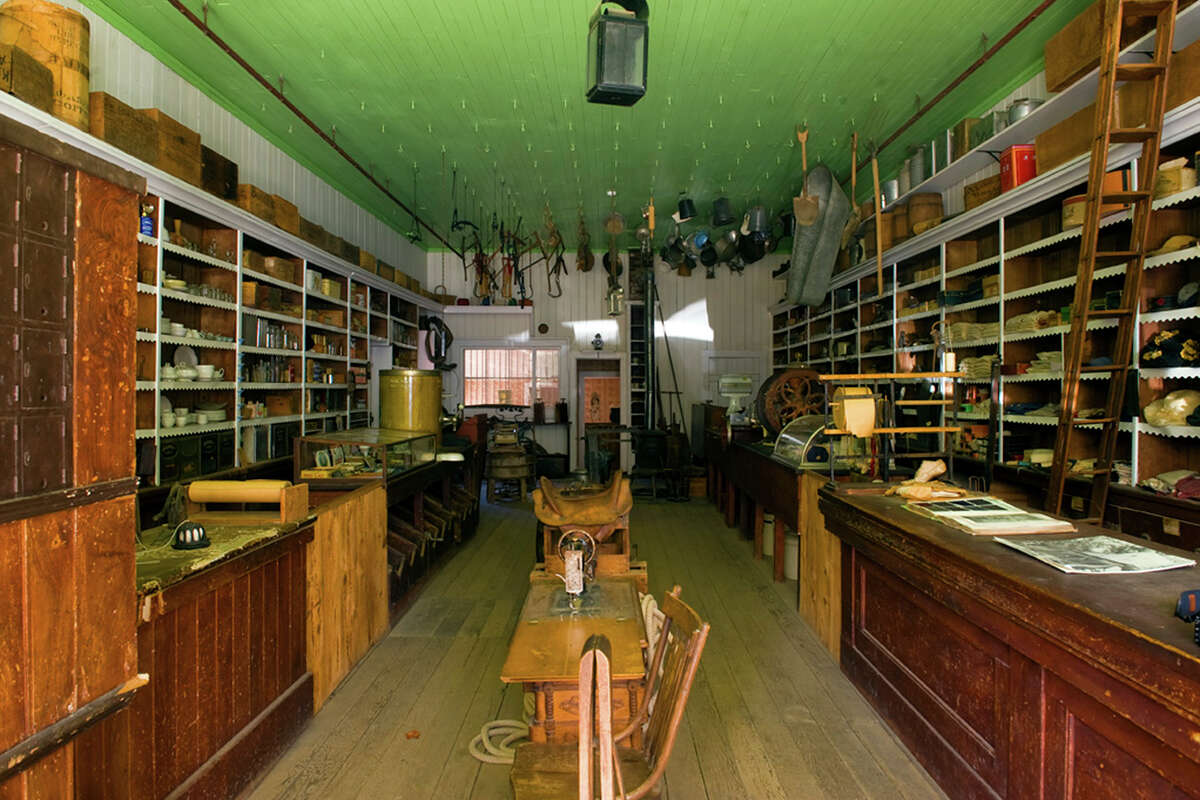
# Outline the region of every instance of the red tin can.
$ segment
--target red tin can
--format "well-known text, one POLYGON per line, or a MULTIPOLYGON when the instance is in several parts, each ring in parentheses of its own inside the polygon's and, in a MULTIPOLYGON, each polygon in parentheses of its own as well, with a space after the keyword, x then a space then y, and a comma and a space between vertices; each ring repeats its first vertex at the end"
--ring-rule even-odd
POLYGON ((1000 164, 1001 192, 1006 192, 1034 178, 1037 174, 1035 145, 1013 145, 1002 152, 1000 164))

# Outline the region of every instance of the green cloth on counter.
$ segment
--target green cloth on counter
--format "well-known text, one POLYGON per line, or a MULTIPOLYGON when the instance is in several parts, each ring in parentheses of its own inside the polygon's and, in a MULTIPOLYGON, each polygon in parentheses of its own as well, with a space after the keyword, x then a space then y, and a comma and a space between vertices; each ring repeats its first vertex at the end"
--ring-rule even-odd
POLYGON ((265 526, 222 526, 206 527, 208 537, 211 543, 208 547, 194 550, 176 550, 169 543, 174 527, 163 525, 145 530, 140 535, 136 551, 136 575, 139 594, 148 594, 162 590, 205 568, 243 552, 250 550, 297 528, 297 522, 285 525, 265 526))

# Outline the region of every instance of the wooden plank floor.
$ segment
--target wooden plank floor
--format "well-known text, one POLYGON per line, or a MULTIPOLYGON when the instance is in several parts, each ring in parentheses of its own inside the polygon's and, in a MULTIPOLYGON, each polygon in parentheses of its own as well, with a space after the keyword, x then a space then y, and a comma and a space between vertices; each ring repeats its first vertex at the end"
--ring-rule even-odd
MULTIPOLYGON (((638 499, 630 524, 639 557, 648 561, 652 592, 658 597, 675 582, 683 586, 683 596, 713 627, 667 774, 667 793, 675 800, 743 798, 939 798, 945 796, 850 684, 795 611, 795 582, 776 584, 770 578, 770 560, 753 561, 750 544, 725 527, 711 504, 701 500, 679 504, 638 499)), ((350 674, 299 738, 249 796, 255 799, 434 798, 511 798, 506 766, 478 764, 466 751, 483 722, 521 716, 521 691, 497 680, 533 562, 534 521, 528 505, 485 506, 480 531, 431 578, 411 610, 350 674)))

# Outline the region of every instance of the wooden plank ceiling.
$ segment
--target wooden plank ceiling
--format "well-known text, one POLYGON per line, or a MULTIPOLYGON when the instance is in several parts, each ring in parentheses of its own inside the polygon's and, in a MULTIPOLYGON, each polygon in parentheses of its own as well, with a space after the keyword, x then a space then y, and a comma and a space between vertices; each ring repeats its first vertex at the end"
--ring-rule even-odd
MULTIPOLYGON (((759 202, 774 210, 785 207, 799 184, 800 156, 793 131, 799 122, 811 128, 810 163, 824 161, 843 179, 849 175, 849 133, 857 128, 864 143, 884 138, 1030 12, 1040 0, 886 0, 729 3, 715 0, 650 0, 649 93, 633 109, 590 105, 584 101, 586 32, 594 0, 446 0, 418 4, 384 0, 184 0, 224 39, 257 70, 283 84, 286 95, 354 156, 444 234, 454 210, 489 227, 495 212, 501 220, 541 223, 543 207, 549 204, 570 244, 582 209, 597 243, 611 188, 618 190, 618 207, 632 223, 651 191, 664 210, 686 191, 706 216, 714 197, 728 194, 737 210, 759 202), (450 180, 456 168, 459 180, 456 198, 450 180)), ((92 8, 280 146, 402 233, 411 228, 408 218, 163 0, 84 0, 92 8)), ((985 109, 1041 67, 1043 42, 1091 1, 1056 0, 1046 12, 881 156, 885 175, 895 172, 908 146, 927 139, 965 115, 985 109)), ((437 244, 426 232, 422 246, 437 244)))

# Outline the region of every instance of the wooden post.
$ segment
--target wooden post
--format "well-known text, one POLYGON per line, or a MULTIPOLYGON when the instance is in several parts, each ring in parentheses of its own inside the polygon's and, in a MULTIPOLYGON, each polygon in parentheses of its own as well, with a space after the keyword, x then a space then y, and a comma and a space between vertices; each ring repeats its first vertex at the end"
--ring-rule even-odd
POLYGON ((725 495, 726 499, 725 512, 725 521, 726 527, 731 528, 735 527, 736 523, 736 508, 737 504, 736 499, 736 489, 732 481, 726 480, 726 490, 725 495))
POLYGON ((763 556, 763 540, 764 510, 761 505, 755 503, 754 528, 753 532, 754 550, 754 559, 761 560, 763 556))

